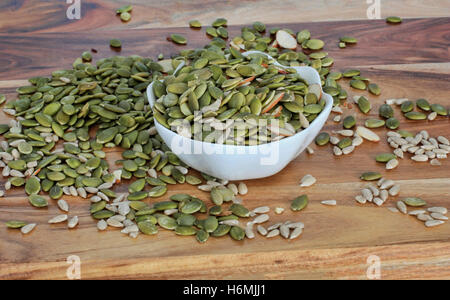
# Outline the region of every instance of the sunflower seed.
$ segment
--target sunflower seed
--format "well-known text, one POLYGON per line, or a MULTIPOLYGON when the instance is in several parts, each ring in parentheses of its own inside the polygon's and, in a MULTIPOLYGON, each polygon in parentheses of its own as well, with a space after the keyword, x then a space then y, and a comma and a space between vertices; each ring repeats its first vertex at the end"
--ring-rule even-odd
POLYGON ((60 223, 66 221, 67 221, 68 217, 66 214, 62 214, 57 216, 56 216, 52 218, 48 221, 49 224, 53 224, 60 223))
POLYGON ((357 195, 355 198, 356 201, 361 204, 365 204, 367 201, 367 200, 364 196, 360 195, 357 195))
POLYGON ((321 201, 321 204, 329 206, 335 206, 337 204, 336 200, 323 200, 325 201, 321 201))
POLYGON ((276 236, 280 235, 280 231, 279 229, 275 229, 270 231, 269 231, 266 236, 268 238, 276 237, 276 236))
POLYGON ((404 157, 404 153, 401 148, 398 148, 394 150, 393 153, 398 157, 403 159, 404 157))
POLYGON ((431 213, 431 217, 434 219, 441 220, 448 220, 448 217, 442 214, 438 213, 431 213))
POLYGON ((402 212, 403 214, 407 214, 407 208, 405 204, 406 203, 404 203, 401 201, 397 201, 396 203, 397 207, 401 213, 402 212))
POLYGON ((341 149, 339 147, 335 146, 333 148, 333 152, 335 156, 341 156, 343 153, 341 149))
POLYGON ((426 214, 418 214, 417 216, 416 214, 416 218, 419 220, 424 222, 433 220, 433 219, 430 215, 426 214))
POLYGON ((376 197, 373 199, 373 203, 377 205, 377 206, 381 206, 384 202, 381 198, 377 197, 376 197))
POLYGON ((388 211, 389 209, 390 211, 396 213, 400 211, 396 208, 394 207, 393 207, 388 207, 388 211))
POLYGON ((219 224, 227 225, 232 226, 239 226, 239 221, 237 220, 223 220, 225 221, 220 221, 219 224))
POLYGON ((248 193, 248 189, 245 183, 241 182, 240 184, 239 182, 238 188, 239 194, 242 195, 246 195, 248 193))
POLYGON ((395 185, 395 182, 391 180, 384 180, 381 185, 380 188, 381 189, 388 189, 395 185))
POLYGON ((260 206, 262 207, 258 207, 254 209, 253 210, 254 213, 261 214, 267 213, 271 210, 270 209, 268 206, 260 206))
POLYGON ((386 164, 386 169, 389 170, 396 168, 398 166, 399 162, 397 159, 393 159, 389 160, 386 164))
POLYGON ((416 216, 421 214, 425 214, 427 212, 424 210, 414 210, 407 213, 410 215, 416 216))
POLYGON ((24 235, 29 233, 35 228, 37 224, 33 223, 31 223, 26 225, 22 227, 21 226, 21 231, 24 235))
POLYGON ((396 184, 397 185, 392 186, 389 190, 389 195, 393 196, 397 196, 399 194, 400 190, 400 186, 396 184))
POLYGON ((316 178, 309 174, 307 174, 301 179, 300 186, 303 187, 307 187, 312 186, 315 182, 316 184, 316 178))
POLYGON ((282 214, 283 213, 285 209, 280 207, 276 207, 274 211, 275 211, 276 214, 282 214))
POLYGON ((105 220, 101 219, 103 220, 101 220, 97 223, 97 227, 99 231, 101 231, 106 230, 106 229, 108 225, 105 220))
POLYGON ((373 195, 370 189, 366 188, 364 189, 362 189, 361 192, 363 196, 367 201, 372 202, 373 198, 373 195))
POLYGON ((75 227, 77 226, 79 221, 77 216, 72 217, 70 220, 69 218, 68 224, 68 228, 70 228, 70 229, 75 227))
POLYGON ((262 225, 258 225, 257 228, 258 233, 264 236, 266 236, 268 232, 267 231, 262 225))
POLYGON ((268 231, 273 231, 271 230, 277 229, 283 224, 281 223, 276 223, 272 225, 267 228, 268 231))
POLYGON ((67 202, 65 200, 61 199, 62 200, 58 200, 57 203, 58 206, 62 211, 67 212, 69 211, 69 206, 67 202))
POLYGON ((122 221, 120 221, 115 218, 110 217, 106 222, 109 226, 117 228, 122 228, 125 226, 120 222, 122 221))
POLYGON ((269 215, 265 214, 260 214, 262 215, 259 215, 255 218, 254 218, 253 222, 256 224, 260 224, 268 221, 269 219, 269 215))
POLYGON ((214 187, 208 184, 204 185, 201 185, 197 186, 198 189, 206 192, 210 192, 212 189, 214 187))
POLYGON ((445 223, 444 221, 440 220, 428 220, 430 221, 426 221, 425 224, 426 227, 432 227, 440 225, 445 223))
POLYGON ((247 238, 251 239, 255 238, 255 235, 253 231, 253 223, 249 222, 249 225, 248 223, 245 229, 245 234, 247 237, 247 238))
POLYGON ((287 239, 288 238, 289 238, 290 231, 288 227, 284 224, 282 225, 281 225, 279 229, 281 236, 287 239))
POLYGON ((383 202, 387 201, 387 200, 389 196, 389 194, 387 190, 380 190, 380 196, 379 196, 383 201, 383 202))
POLYGON ((429 212, 434 213, 447 214, 447 208, 443 207, 431 207, 427 209, 429 212))

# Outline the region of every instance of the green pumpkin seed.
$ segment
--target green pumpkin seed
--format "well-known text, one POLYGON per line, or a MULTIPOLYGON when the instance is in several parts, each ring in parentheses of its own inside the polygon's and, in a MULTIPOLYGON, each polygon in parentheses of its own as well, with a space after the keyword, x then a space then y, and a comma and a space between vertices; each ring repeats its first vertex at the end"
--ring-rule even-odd
POLYGON ((204 230, 198 230, 196 233, 196 237, 197 241, 201 243, 205 243, 208 239, 209 237, 209 233, 204 230))
POLYGON ((32 206, 39 208, 46 207, 48 206, 48 202, 47 199, 39 195, 33 194, 29 196, 29 201, 32 206))
POLYGON ((369 119, 365 121, 365 126, 368 128, 377 128, 381 127, 385 125, 385 121, 384 120, 376 119, 369 119))
POLYGON ((110 46, 114 48, 121 48, 122 44, 122 42, 118 39, 111 39, 110 42, 110 46))
POLYGON ((422 98, 423 99, 417 99, 416 102, 416 106, 421 109, 425 111, 430 111, 431 109, 431 107, 428 101, 427 100, 422 98))
POLYGON ((176 226, 175 231, 176 234, 179 235, 187 236, 192 235, 196 235, 197 231, 193 226, 176 226))
POLYGON ((91 204, 90 209, 90 213, 93 214, 102 210, 106 207, 106 201, 98 201, 100 202, 93 203, 91 204))
POLYGON ((358 100, 358 106, 361 112, 364 112, 362 113, 367 114, 371 109, 371 105, 368 99, 363 96, 361 96, 358 100))
POLYGON ((27 225, 27 223, 22 221, 21 221, 11 220, 13 221, 9 221, 5 223, 6 226, 11 229, 19 229, 27 225))
POLYGON ((383 154, 378 154, 375 158, 375 159, 377 162, 381 162, 385 163, 391 160, 396 158, 396 155, 395 155, 391 153, 381 153, 383 154))
POLYGON ((401 104, 401 110, 404 114, 405 113, 412 111, 414 107, 414 105, 412 101, 406 101, 401 104))
POLYGON ((230 211, 235 215, 239 217, 244 217, 242 218, 248 217, 250 216, 250 212, 247 208, 240 204, 235 203, 230 206, 230 211))
POLYGON ((149 195, 149 193, 145 191, 137 191, 139 192, 130 193, 127 198, 130 201, 139 201, 144 199, 148 197, 149 195))
POLYGON ((158 223, 162 228, 170 230, 173 230, 178 226, 176 221, 174 218, 167 216, 163 215, 159 217, 158 218, 158 223))
POLYGON ((220 224, 214 232, 210 234, 214 237, 219 237, 224 236, 230 232, 232 226, 224 224, 220 224))
POLYGON ((323 146, 329 143, 330 137, 331 136, 327 133, 325 132, 321 132, 315 139, 315 143, 320 146, 323 146))
POLYGON ((385 119, 392 118, 394 115, 394 111, 391 106, 387 104, 384 104, 380 106, 379 111, 379 115, 382 117, 387 118, 385 119))
POLYGON ((374 83, 370 83, 368 86, 368 88, 369 92, 373 94, 374 95, 380 95, 381 91, 381 90, 378 85, 374 83))
POLYGON ((427 205, 426 201, 423 200, 423 199, 416 197, 408 197, 401 200, 406 204, 406 205, 414 207, 418 207, 427 205))
POLYGON ((140 221, 142 222, 138 222, 137 225, 140 231, 145 234, 148 235, 153 235, 157 233, 158 231, 158 229, 156 225, 149 221, 140 221))
POLYGON ((339 141, 340 142, 336 145, 341 149, 343 149, 352 145, 352 139, 348 137, 346 137, 339 141))
POLYGON ((9 168, 20 171, 24 171, 26 168, 26 162, 23 160, 16 160, 12 161, 9 161, 7 165, 8 165, 9 168))
POLYGON ((356 120, 354 116, 348 116, 344 118, 343 122, 343 126, 344 128, 349 129, 353 128, 356 124, 356 120))
POLYGON ((404 114, 405 117, 411 120, 425 120, 427 117, 427 115, 423 113, 419 112, 411 111, 404 114))
POLYGON ((120 15, 120 19, 125 22, 126 22, 130 21, 131 17, 131 14, 127 12, 122 12, 120 15))
POLYGON ((393 117, 386 120, 386 127, 389 129, 396 129, 398 128, 400 124, 399 120, 393 117))
POLYGON ((136 181, 129 185, 128 189, 129 193, 133 193, 135 192, 142 191, 144 189, 146 181, 144 180, 146 179, 138 179, 140 180, 136 180, 136 181))
POLYGON ((33 147, 28 143, 24 141, 18 144, 18 149, 20 153, 24 154, 28 154, 32 153, 33 149, 33 147))
POLYGON ((199 211, 202 207, 202 203, 200 201, 196 201, 195 200, 187 202, 181 209, 181 212, 187 214, 192 214, 199 211))
POLYGON ((434 113, 435 112, 439 115, 443 116, 447 116, 448 114, 447 109, 445 109, 442 105, 438 104, 433 104, 431 105, 431 109, 434 113))
POLYGON ((196 20, 192 20, 189 22, 189 26, 193 28, 201 28, 202 26, 203 25, 199 22, 201 21, 196 20))
POLYGON ((114 212, 107 210, 101 210, 91 215, 95 219, 107 219, 113 216, 114 214, 114 212))
POLYGON ((186 178, 186 182, 192 185, 198 185, 202 183, 202 180, 199 178, 195 176, 191 175, 187 175, 186 178))
POLYGON ((41 189, 41 185, 40 182, 37 177, 33 176, 26 180, 25 186, 25 190, 28 195, 37 194, 39 193, 41 189))
POLYGON ((170 37, 173 42, 177 44, 184 45, 187 43, 187 39, 183 36, 179 34, 171 34, 171 36, 170 37))
POLYGON ((317 39, 308 39, 306 43, 306 47, 312 50, 318 50, 323 48, 324 44, 325 43, 321 40, 317 39))
POLYGON ((355 79, 357 80, 353 79, 350 82, 350 86, 356 89, 363 90, 365 90, 367 87, 365 82, 361 80, 355 79))
POLYGON ((382 177, 381 173, 377 172, 364 172, 360 177, 360 179, 367 181, 372 181, 380 179, 382 177))
POLYGON ((245 236, 245 232, 241 227, 237 226, 232 226, 230 230, 230 235, 233 239, 238 241, 243 240, 245 236))
POLYGON ((62 197, 63 193, 63 191, 61 187, 57 185, 53 185, 50 190, 49 193, 50 198, 55 199, 53 200, 60 199, 62 197))
POLYGON ((357 39, 353 37, 345 36, 344 36, 340 38, 340 41, 345 43, 349 43, 352 44, 357 43, 357 39))
POLYGON ((390 16, 386 18, 386 22, 389 23, 394 24, 398 24, 402 22, 402 19, 400 17, 394 16, 390 16))
POLYGON ((165 186, 157 186, 153 188, 148 192, 148 196, 154 198, 160 197, 160 196, 164 195, 167 191, 167 187, 165 186))

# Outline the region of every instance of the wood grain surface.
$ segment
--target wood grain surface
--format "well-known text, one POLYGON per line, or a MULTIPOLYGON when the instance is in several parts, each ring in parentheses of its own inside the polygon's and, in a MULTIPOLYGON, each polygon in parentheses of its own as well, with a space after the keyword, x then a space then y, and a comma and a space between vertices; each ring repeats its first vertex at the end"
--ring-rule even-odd
MULTIPOLYGON (((89 201, 74 197, 66 197, 71 207, 71 214, 80 216, 80 224, 77 229, 67 230, 65 225, 47 225, 47 220, 59 212, 54 202, 46 210, 29 207, 24 191, 17 188, 7 191, 6 197, 0 199, 0 224, 13 218, 38 223, 37 228, 27 236, 0 225, 0 279, 66 279, 67 256, 76 255, 81 258, 81 275, 83 279, 115 279, 119 278, 158 279, 366 279, 367 258, 375 254, 381 259, 381 279, 450 279, 450 223, 430 229, 414 218, 390 212, 385 208, 404 196, 422 196, 430 205, 450 207, 450 160, 443 160, 440 167, 404 159, 396 170, 387 171, 373 159, 377 153, 391 151, 385 141, 385 129, 376 129, 382 138, 380 143, 364 142, 351 156, 333 157, 331 147, 314 147, 315 155, 302 154, 279 173, 269 178, 247 181, 249 193, 243 197, 245 205, 251 208, 264 205, 287 208, 283 215, 275 215, 272 209, 270 223, 285 220, 297 220, 305 223, 305 231, 299 239, 290 242, 279 237, 271 240, 258 236, 253 240, 235 242, 228 237, 212 239, 202 246, 191 237, 180 237, 163 229, 155 236, 140 236, 136 240, 123 236, 117 229, 98 233, 88 211, 89 201), (401 184, 401 196, 392 198, 382 207, 356 205, 354 197, 365 184, 358 179, 361 172, 376 170, 401 184), (290 200, 303 193, 308 193, 311 202, 304 211, 297 213, 289 211, 290 200), (309 188, 299 188, 299 180, 308 172, 318 179, 317 184, 309 188), (338 207, 324 207, 319 201, 336 198, 338 207)), ((380 85, 383 93, 377 97, 352 90, 344 80, 340 82, 349 92, 349 97, 366 94, 374 106, 369 117, 377 117, 377 108, 388 98, 426 98, 431 102, 450 107, 448 78, 450 58, 450 18, 408 19, 398 26, 391 26, 382 21, 341 21, 287 24, 278 24, 296 31, 307 28, 316 37, 326 41, 326 50, 335 60, 335 71, 358 66, 364 75, 380 85), (358 45, 341 50, 337 46, 338 38, 343 35, 358 37, 358 45)), ((15 88, 25 83, 27 78, 36 75, 47 75, 53 70, 69 67, 81 52, 93 48, 97 49, 94 59, 114 55, 107 44, 110 38, 117 37, 123 40, 123 55, 136 54, 155 57, 160 53, 168 56, 184 48, 172 44, 165 39, 169 33, 183 33, 189 38, 188 47, 202 46, 207 40, 204 32, 183 28, 125 30, 120 23, 107 25, 102 14, 87 18, 79 29, 51 18, 55 6, 49 3, 40 9, 50 17, 31 26, 34 14, 29 13, 28 23, 17 20, 17 27, 0 16, 0 91, 10 100, 15 97, 15 88), (85 25, 92 30, 83 31, 85 25)), ((431 122, 406 121, 396 109, 402 129, 416 131, 427 129, 432 136, 443 135, 450 138, 450 122, 448 117, 440 117, 431 122)), ((167 196, 181 192, 191 193, 207 201, 210 195, 184 183, 170 188, 167 196)), ((86 15, 118 6, 116 2, 86 1, 90 8, 86 15)), ((14 11, 14 3, 24 15, 23 6, 33 6, 34 1, 7 1, 0 4, 14 11)), ((114 170, 114 161, 120 158, 121 149, 107 149, 108 160, 114 170)), ((367 117, 344 107, 344 115, 355 114, 360 125, 367 117)), ((341 127, 329 119, 323 130, 329 131, 341 127)), ((184 25, 181 21, 195 16, 186 13, 175 25, 184 25)), ((0 111, 0 123, 8 122, 10 118, 0 111)), ((239 31, 239 27, 230 26, 231 36, 239 31)), ((116 191, 126 192, 125 184, 117 187, 116 191)), ((5 178, 0 178, 0 189, 4 186, 5 178)), ((303 20, 282 18, 286 22, 303 20)), ((250 5, 254 1, 243 1, 243 5, 250 5)), ((157 22, 148 27, 160 27, 157 22)), ((412 1, 419 7, 421 2, 412 1)))

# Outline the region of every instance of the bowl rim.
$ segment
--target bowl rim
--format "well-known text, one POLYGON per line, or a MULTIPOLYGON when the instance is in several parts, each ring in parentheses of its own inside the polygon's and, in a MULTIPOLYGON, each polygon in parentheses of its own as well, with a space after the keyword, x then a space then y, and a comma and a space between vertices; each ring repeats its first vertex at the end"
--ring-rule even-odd
MULTIPOLYGON (((333 100, 332 96, 324 92, 320 80, 320 76, 318 72, 314 68, 307 66, 293 67, 299 72, 296 68, 308 69, 312 71, 316 76, 315 80, 319 79, 319 82, 315 82, 312 84, 319 84, 322 97, 326 96, 326 103, 324 108, 320 114, 314 119, 308 127, 296 133, 291 136, 285 137, 281 139, 276 141, 272 141, 268 143, 256 145, 235 145, 221 144, 202 141, 197 140, 183 136, 167 128, 161 124, 154 118, 155 125, 159 125, 156 129, 159 131, 158 127, 167 132, 190 142, 194 142, 211 145, 214 145, 214 147, 221 147, 240 148, 251 149, 265 146, 267 147, 270 145, 275 145, 284 141, 288 142, 290 140, 294 138, 298 138, 302 133, 306 135, 307 132, 313 130, 312 125, 316 122, 318 117, 323 114, 328 107, 333 105, 333 100)), ((151 109, 153 109, 154 104, 156 101, 153 91, 152 87, 154 82, 148 85, 146 92, 149 104, 151 109), (153 106, 152 103, 151 98, 153 98, 153 106), (154 97, 149 97, 152 95, 154 97)), ((242 53, 245 56, 252 54, 262 54, 266 56, 270 59, 274 59, 269 55, 259 51, 249 51, 242 53)), ((174 74, 186 64, 183 60, 177 67, 174 72, 174 74)), ((274 64, 285 68, 287 67, 282 65, 275 60, 274 64)), ((332 106, 330 108, 330 112, 326 113, 328 114, 327 119, 331 111, 332 106)))

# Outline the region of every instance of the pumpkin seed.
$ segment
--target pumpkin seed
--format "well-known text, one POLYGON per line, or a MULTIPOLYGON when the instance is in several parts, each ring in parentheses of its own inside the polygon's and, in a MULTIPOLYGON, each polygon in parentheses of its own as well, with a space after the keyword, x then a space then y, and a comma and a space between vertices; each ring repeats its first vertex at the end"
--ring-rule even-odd
POLYGON ((315 143, 320 146, 323 146, 329 143, 330 139, 330 135, 328 133, 324 132, 321 132, 315 139, 315 143))
POLYGON ((171 34, 171 36, 170 37, 173 42, 177 44, 184 45, 187 43, 187 39, 183 36, 179 34, 171 34))
POLYGON ((445 109, 442 105, 438 104, 433 104, 431 105, 431 109, 434 113, 435 112, 439 115, 443 116, 447 116, 448 114, 447 109, 445 109))
POLYGON ((122 44, 122 42, 118 39, 111 39, 110 42, 110 46, 114 48, 121 48, 122 44))
POLYGON ((381 127, 385 125, 385 121, 384 120, 376 119, 369 119, 365 121, 365 126, 368 128, 377 128, 381 127))
POLYGON ((374 172, 370 171, 372 172, 367 172, 363 173, 360 177, 360 179, 367 181, 372 181, 380 179, 382 177, 381 173, 377 172, 374 172))
POLYGON ((398 24, 402 22, 402 19, 400 17, 394 16, 390 16, 386 18, 386 22, 392 24, 398 24))
POLYGON ((196 20, 192 20, 189 22, 189 26, 193 28, 201 28, 202 26, 203 25, 199 22, 201 21, 196 20))
POLYGON ((405 203, 405 204, 409 206, 416 207, 424 206, 428 203, 422 199, 417 197, 408 197, 401 200, 405 203))
POLYGON ((291 204, 291 210, 295 211, 299 211, 303 209, 307 206, 308 202, 308 198, 307 195, 301 195, 293 200, 291 204))
POLYGON ((245 236, 245 232, 241 227, 237 226, 232 226, 229 233, 230 233, 230 235, 233 239, 238 241, 243 240, 245 236))
POLYGON ((33 176, 26 180, 25 186, 25 190, 28 195, 37 194, 39 193, 41 189, 41 185, 39 180, 37 177, 33 176))
POLYGON ((358 106, 361 112, 364 112, 362 113, 367 114, 371 109, 371 105, 367 98, 366 98, 363 96, 361 96, 358 100, 358 106))
POLYGON ((397 129, 398 128, 400 124, 399 120, 393 117, 386 120, 386 127, 393 130, 393 129, 397 129))
POLYGON ((378 85, 374 83, 371 83, 367 85, 369 92, 375 95, 380 95, 381 91, 381 90, 378 85))
POLYGON ((427 115, 423 113, 419 112, 411 111, 404 114, 405 117, 411 120, 425 120, 427 117, 427 115))
POLYGON ((32 193, 29 197, 29 201, 32 206, 39 208, 46 207, 48 206, 48 202, 47 199, 39 195, 33 194, 32 193))

